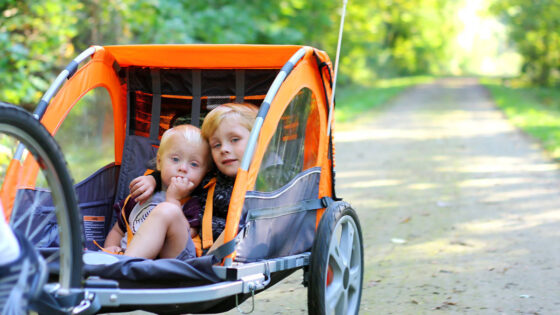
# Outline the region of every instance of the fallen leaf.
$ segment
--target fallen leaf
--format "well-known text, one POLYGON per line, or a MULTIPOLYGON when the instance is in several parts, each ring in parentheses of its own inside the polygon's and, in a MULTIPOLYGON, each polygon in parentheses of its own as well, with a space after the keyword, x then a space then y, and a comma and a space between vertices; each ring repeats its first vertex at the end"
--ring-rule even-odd
POLYGON ((400 221, 401 224, 409 222, 411 219, 410 215, 409 217, 407 217, 400 221))
POLYGON ((471 247, 473 246, 463 241, 459 240, 455 240, 450 242, 451 245, 457 245, 462 246, 471 247))
POLYGON ((455 273, 453 271, 447 270, 442 270, 444 269, 438 271, 441 273, 455 273))

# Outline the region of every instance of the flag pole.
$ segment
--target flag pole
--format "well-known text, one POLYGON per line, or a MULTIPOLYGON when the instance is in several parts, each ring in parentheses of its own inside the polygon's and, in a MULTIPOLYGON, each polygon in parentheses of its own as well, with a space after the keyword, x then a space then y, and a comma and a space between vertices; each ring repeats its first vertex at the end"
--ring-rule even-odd
POLYGON ((334 114, 334 102, 336 86, 338 69, 340 53, 341 44, 343 31, 343 28, 348 0, 343 0, 343 5, 340 24, 339 31, 337 47, 334 70, 334 76, 332 90, 331 98, 329 106, 328 128, 327 131, 329 137, 331 132, 331 124, 334 114))

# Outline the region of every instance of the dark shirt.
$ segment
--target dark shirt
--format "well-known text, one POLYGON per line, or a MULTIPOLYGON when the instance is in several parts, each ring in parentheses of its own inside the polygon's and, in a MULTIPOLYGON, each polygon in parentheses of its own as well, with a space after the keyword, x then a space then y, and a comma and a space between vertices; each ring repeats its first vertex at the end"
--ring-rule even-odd
MULTIPOLYGON (((227 176, 218 171, 211 174, 204 179, 202 186, 205 186, 212 178, 216 177, 216 184, 214 192, 213 201, 212 229, 214 240, 218 238, 223 231, 224 231, 232 192, 235 180, 235 178, 227 176)), ((205 206, 208 190, 204 190, 202 193, 202 200, 204 200, 204 204, 200 213, 200 219, 201 221, 205 210, 205 206)))

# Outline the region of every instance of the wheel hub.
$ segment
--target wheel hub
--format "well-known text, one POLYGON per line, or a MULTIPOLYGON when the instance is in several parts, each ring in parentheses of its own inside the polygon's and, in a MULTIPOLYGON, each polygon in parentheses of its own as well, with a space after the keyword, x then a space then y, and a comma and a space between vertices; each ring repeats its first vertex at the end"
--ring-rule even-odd
POLYGON ((343 275, 343 283, 344 289, 347 289, 349 284, 349 268, 345 268, 343 275))

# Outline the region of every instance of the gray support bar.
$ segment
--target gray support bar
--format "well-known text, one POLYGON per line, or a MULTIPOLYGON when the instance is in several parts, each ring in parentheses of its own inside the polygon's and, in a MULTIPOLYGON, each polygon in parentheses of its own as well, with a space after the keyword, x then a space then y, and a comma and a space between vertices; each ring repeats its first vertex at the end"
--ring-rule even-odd
POLYGON ((159 135, 159 127, 161 108, 161 92, 160 73, 159 69, 151 69, 152 87, 152 91, 153 95, 151 116, 150 133, 150 138, 156 140, 158 139, 159 135))
POLYGON ((241 69, 239 69, 235 71, 236 77, 236 97, 235 102, 238 103, 242 103, 244 102, 245 90, 245 70, 241 69))
POLYGON ((135 102, 134 97, 135 97, 134 93, 130 88, 130 69, 128 66, 126 69, 126 79, 127 85, 126 83, 127 91, 127 119, 126 124, 127 128, 126 133, 127 136, 133 134, 134 128, 135 130, 135 126, 134 111, 135 113, 134 106, 135 102))
POLYGON ((200 121, 201 99, 201 70, 192 70, 192 80, 193 84, 192 89, 193 96, 191 114, 191 124, 197 127, 200 127, 200 121))

